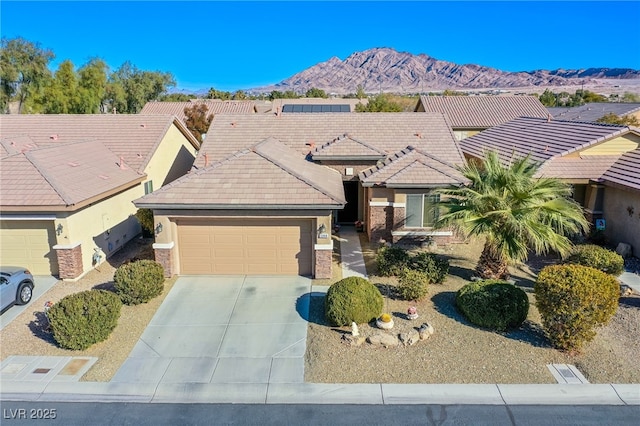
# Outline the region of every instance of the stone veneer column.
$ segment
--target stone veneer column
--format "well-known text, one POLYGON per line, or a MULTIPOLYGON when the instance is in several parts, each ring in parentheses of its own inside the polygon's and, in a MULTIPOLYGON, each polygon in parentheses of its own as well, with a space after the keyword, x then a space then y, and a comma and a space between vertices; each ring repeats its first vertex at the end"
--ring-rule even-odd
POLYGON ((66 245, 56 245, 52 247, 56 252, 58 264, 59 279, 77 279, 83 272, 83 266, 81 244, 77 242, 76 244, 66 245))
POLYGON ((175 245, 174 241, 170 243, 154 243, 152 246, 154 250, 155 260, 163 266, 164 270, 164 275, 168 278, 174 276, 173 265, 173 250, 175 245))
POLYGON ((393 219, 394 221, 393 210, 394 210, 392 206, 370 206, 371 237, 371 241, 378 244, 382 240, 390 242, 392 238, 391 231, 393 228, 393 219))
POLYGON ((314 248, 315 262, 314 279, 330 279, 332 276, 332 260, 333 244, 323 245, 316 244, 314 248))

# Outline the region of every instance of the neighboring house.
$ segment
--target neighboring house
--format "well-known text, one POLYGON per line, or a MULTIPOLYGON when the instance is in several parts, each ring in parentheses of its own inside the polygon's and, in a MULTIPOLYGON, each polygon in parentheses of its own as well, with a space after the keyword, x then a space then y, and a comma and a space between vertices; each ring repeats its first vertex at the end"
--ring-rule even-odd
POLYGON ((640 256, 640 148, 622 155, 596 182, 604 184, 605 188, 602 206, 602 216, 605 220, 605 234, 609 240, 615 243, 624 242, 630 244, 633 248, 633 252, 636 257, 640 256))
POLYGON ((462 140, 489 128, 523 116, 545 118, 550 114, 536 96, 428 96, 422 95, 415 109, 416 112, 439 112, 447 115, 457 140, 462 140))
POLYGON ((199 144, 182 122, 172 116, 148 116, 103 114, 96 115, 0 115, 0 256, 2 263, 24 266, 35 274, 57 275, 62 279, 77 279, 96 265, 97 255, 102 262, 140 232, 140 226, 134 215, 137 209, 131 201, 176 179, 190 170, 199 144))
POLYGON ((573 121, 578 121, 593 122, 598 120, 608 114, 612 113, 619 117, 628 116, 632 116, 640 121, 640 103, 587 103, 587 104, 575 107, 551 107, 547 108, 553 118, 562 120, 573 121))
POLYGON ((593 123, 521 117, 504 124, 491 128, 465 140, 461 147, 468 160, 483 158, 486 151, 496 151, 505 165, 515 158, 530 155, 532 160, 542 164, 537 176, 558 178, 573 185, 573 198, 582 205, 589 220, 595 223, 596 219, 606 218, 607 227, 614 221, 620 223, 621 215, 628 212, 617 209, 615 214, 608 200, 630 195, 626 191, 636 191, 639 171, 628 164, 637 161, 636 151, 640 145, 640 129, 632 127, 593 123), (614 193, 622 188, 623 192, 614 193))
POLYGON ((184 110, 198 104, 205 104, 208 109, 208 114, 225 114, 229 113, 236 114, 255 114, 257 110, 255 101, 249 100, 240 100, 226 101, 214 99, 196 99, 186 102, 173 102, 151 101, 146 103, 139 114, 148 115, 174 115, 184 122, 186 118, 184 110))
POLYGON ((461 165, 464 160, 445 117, 436 113, 318 113, 314 114, 293 114, 221 115, 214 117, 205 142, 190 174, 159 190, 136 201, 137 206, 152 209, 163 230, 156 238, 156 258, 173 274, 239 273, 248 274, 273 274, 284 273, 310 275, 320 278, 331 277, 332 227, 337 223, 353 224, 359 220, 373 242, 418 239, 451 240, 452 232, 432 230, 433 218, 428 215, 432 188, 465 182, 454 165, 461 165))

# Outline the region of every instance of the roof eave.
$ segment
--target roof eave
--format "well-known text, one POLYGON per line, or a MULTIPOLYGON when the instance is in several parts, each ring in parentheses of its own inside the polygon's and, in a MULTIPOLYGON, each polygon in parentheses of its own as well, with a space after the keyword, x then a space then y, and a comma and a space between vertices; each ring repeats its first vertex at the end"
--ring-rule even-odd
POLYGON ((360 156, 342 156, 320 155, 316 154, 312 156, 312 160, 319 161, 335 160, 354 161, 377 161, 385 158, 385 155, 375 155, 368 156, 364 155, 360 156))
POLYGON ((152 203, 138 202, 134 201, 134 205, 139 208, 145 208, 155 210, 258 210, 256 209, 265 210, 324 210, 343 209, 346 203, 340 204, 304 204, 300 205, 292 204, 273 205, 267 204, 180 204, 152 203))

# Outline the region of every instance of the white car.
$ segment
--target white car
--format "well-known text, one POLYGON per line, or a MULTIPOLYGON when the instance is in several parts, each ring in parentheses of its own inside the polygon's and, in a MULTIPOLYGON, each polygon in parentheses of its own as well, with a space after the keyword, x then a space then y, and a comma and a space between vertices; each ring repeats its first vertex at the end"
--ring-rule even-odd
POLYGON ((0 313, 4 311, 14 304, 19 305, 23 305, 29 303, 33 296, 34 280, 32 275, 27 269, 19 267, 12 267, 2 266, 0 269, 0 313))

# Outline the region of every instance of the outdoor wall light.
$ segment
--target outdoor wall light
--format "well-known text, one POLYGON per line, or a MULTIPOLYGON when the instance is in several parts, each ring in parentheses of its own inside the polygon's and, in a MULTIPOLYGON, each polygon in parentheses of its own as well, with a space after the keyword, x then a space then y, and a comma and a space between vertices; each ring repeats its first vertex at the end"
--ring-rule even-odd
POLYGON ((56 232, 57 236, 60 236, 63 232, 63 225, 60 223, 59 223, 56 228, 56 232))
POLYGON ((155 228, 155 235, 157 235, 161 233, 163 229, 163 227, 162 223, 158 223, 155 228))
POLYGON ((318 233, 321 234, 325 233, 326 231, 326 227, 324 223, 320 225, 318 229, 318 233))

